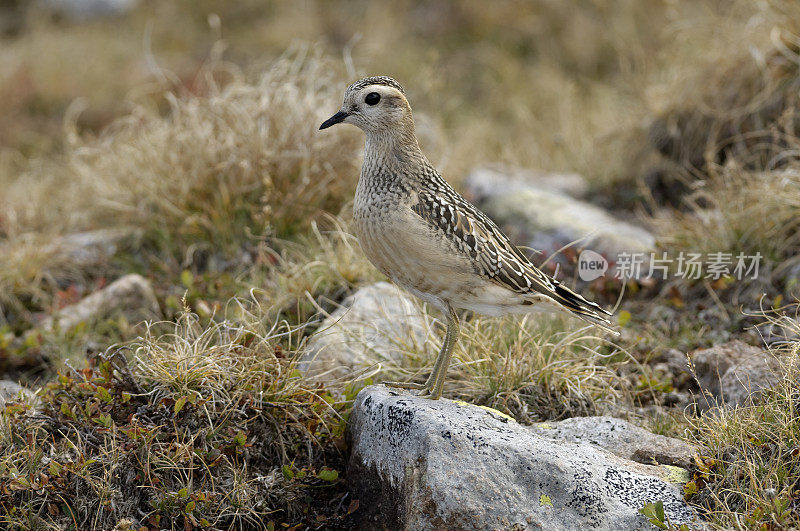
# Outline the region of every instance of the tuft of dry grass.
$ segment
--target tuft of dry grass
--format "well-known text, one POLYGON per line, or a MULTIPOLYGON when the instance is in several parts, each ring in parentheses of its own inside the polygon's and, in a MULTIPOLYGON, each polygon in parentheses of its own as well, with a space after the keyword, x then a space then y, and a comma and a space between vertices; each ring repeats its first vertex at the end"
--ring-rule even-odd
POLYGON ((204 95, 166 96, 170 106, 166 116, 148 105, 139 105, 96 138, 76 136, 60 160, 31 163, 26 171, 9 183, 0 201, 0 246, 7 251, 0 256, 0 306, 39 309, 48 305, 56 278, 79 276, 68 259, 59 256, 48 243, 65 233, 97 227, 131 226, 143 230, 142 246, 150 260, 157 259, 173 264, 173 269, 231 263, 266 236, 288 237, 304 230, 325 211, 337 212, 351 195, 358 174, 357 153, 361 145, 354 131, 341 131, 326 135, 317 134, 317 125, 340 104, 342 81, 336 75, 336 67, 305 46, 277 61, 252 83, 236 76, 221 88, 213 78, 220 65, 210 65, 204 95))
POLYGON ((258 296, 274 302, 274 307, 279 308, 290 321, 296 323, 305 322, 317 314, 320 306, 329 310, 332 303, 338 302, 358 286, 379 280, 384 276, 367 260, 356 238, 346 230, 346 224, 343 218, 328 216, 318 223, 314 222, 307 233, 292 241, 281 241, 278 249, 262 248, 259 263, 274 264, 266 270, 262 267, 255 269, 244 283, 250 285, 258 296))
POLYGON ((195 315, 185 314, 169 333, 148 332, 130 345, 134 360, 129 364, 112 350, 85 369, 65 372, 39 393, 40 405, 9 402, 0 417, 0 520, 6 528, 56 528, 73 525, 77 528, 111 528, 124 517, 139 525, 171 529, 190 527, 246 527, 285 523, 339 522, 343 508, 312 501, 321 496, 328 501, 338 498, 338 470, 344 461, 336 447, 344 429, 339 407, 325 390, 304 380, 295 368, 295 330, 281 323, 270 324, 260 306, 240 302, 230 308, 230 317, 202 327, 195 315))
POLYGON ((759 253, 770 267, 780 270, 783 262, 795 257, 800 249, 800 163, 792 163, 791 167, 782 170, 764 171, 745 171, 734 162, 723 167, 715 169, 690 198, 692 209, 686 213, 664 213, 659 217, 663 230, 662 242, 673 249, 689 250, 706 254, 716 252, 743 253, 749 257, 759 253))
POLYGON ((705 512, 717 529, 792 529, 800 525, 798 494, 800 487, 800 342, 800 325, 796 318, 785 315, 776 314, 768 316, 770 322, 784 330, 787 337, 786 341, 770 347, 770 354, 780 361, 779 381, 776 385, 763 391, 752 406, 720 411, 716 414, 688 420, 692 439, 703 448, 702 455, 698 457, 693 479, 685 488, 687 497, 705 512))
MULTIPOLYGON (((443 396, 495 408, 525 423, 597 414, 619 401, 630 400, 630 390, 617 371, 625 354, 603 337, 596 335, 594 330, 563 315, 541 314, 523 317, 487 318, 476 316, 462 320, 461 334, 445 384, 443 396)), ((410 352, 398 365, 384 361, 377 379, 425 381, 437 353, 438 343, 429 340, 422 352, 410 352)), ((408 338, 391 338, 399 345, 407 343, 408 338)))
POLYGON ((460 361, 455 370, 456 377, 453 395, 465 400, 489 406, 508 413, 523 423, 599 414, 608 406, 630 398, 626 383, 617 372, 624 354, 595 329, 564 315, 544 315, 496 319, 475 317, 463 327, 464 337, 460 361))

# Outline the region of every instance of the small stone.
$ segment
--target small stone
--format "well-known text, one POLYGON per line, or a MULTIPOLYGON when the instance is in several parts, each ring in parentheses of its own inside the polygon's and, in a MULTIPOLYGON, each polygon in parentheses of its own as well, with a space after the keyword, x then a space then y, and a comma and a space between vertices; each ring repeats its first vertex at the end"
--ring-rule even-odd
POLYGON ((136 231, 130 228, 122 227, 123 228, 104 229, 68 234, 57 238, 45 248, 47 253, 65 256, 78 267, 85 268, 95 267, 104 263, 114 255, 120 246, 136 235, 136 231))
POLYGON ((764 389, 772 386, 780 380, 780 362, 773 354, 758 347, 751 346, 739 340, 736 340, 697 351, 690 356, 700 387, 701 395, 698 399, 698 407, 704 412, 716 407, 733 407, 747 405, 764 389))
POLYGON ((21 400, 31 403, 36 400, 35 394, 30 390, 22 386, 18 383, 10 380, 0 380, 0 407, 4 407, 7 402, 21 400))
POLYGON ((42 321, 39 328, 48 331, 57 327, 63 330, 67 330, 73 328, 82 322, 108 317, 117 314, 122 314, 130 323, 137 323, 144 320, 160 318, 160 311, 158 303, 150 283, 144 278, 137 274, 128 274, 115 281, 104 288, 91 294, 72 305, 64 307, 42 321))
POLYGON ((414 299, 395 286, 384 281, 361 288, 343 302, 342 306, 324 320, 318 332, 311 337, 299 367, 302 372, 321 380, 329 380, 350 376, 358 370, 383 362, 398 363, 411 352, 418 352, 427 340, 432 338, 431 323, 414 299))
POLYGON ((119 15, 129 12, 138 4, 139 0, 42 0, 41 5, 49 9, 66 17, 76 20, 85 20, 96 18, 119 15))

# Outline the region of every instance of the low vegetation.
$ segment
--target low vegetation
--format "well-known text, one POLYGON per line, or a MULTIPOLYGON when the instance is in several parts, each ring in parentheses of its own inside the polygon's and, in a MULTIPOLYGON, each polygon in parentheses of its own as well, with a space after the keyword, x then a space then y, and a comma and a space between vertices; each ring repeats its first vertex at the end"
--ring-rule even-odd
POLYGON ((689 420, 693 439, 703 451, 696 458, 696 468, 693 479, 685 487, 686 497, 701 507, 707 517, 723 528, 790 529, 800 525, 800 504, 797 494, 800 483, 800 418, 797 413, 800 402, 800 339, 800 324, 790 317, 776 317, 772 314, 771 321, 780 328, 787 339, 773 346, 768 353, 779 360, 778 383, 761 394, 752 406, 689 420))
POLYGON ((183 313, 169 333, 157 334, 151 329, 124 349, 113 349, 84 368, 63 371, 40 392, 35 405, 14 402, 6 406, 0 431, 0 503, 4 528, 29 529, 49 526, 109 529, 132 517, 154 528, 181 529, 197 527, 244 528, 285 521, 330 527, 345 518, 349 507, 338 476, 343 469, 343 409, 326 390, 305 381, 295 367, 296 331, 284 323, 269 324, 257 305, 240 302, 231 309, 235 320, 222 319, 203 326, 196 315, 183 313))

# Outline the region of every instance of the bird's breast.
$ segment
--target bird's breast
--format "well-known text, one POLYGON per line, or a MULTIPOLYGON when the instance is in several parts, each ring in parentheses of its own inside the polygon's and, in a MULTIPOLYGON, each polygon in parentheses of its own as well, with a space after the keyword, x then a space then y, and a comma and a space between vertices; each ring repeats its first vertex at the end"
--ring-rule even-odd
POLYGON ((458 293, 467 294, 486 282, 476 276, 468 259, 456 251, 450 242, 412 211, 409 205, 385 205, 374 201, 367 205, 354 206, 355 229, 364 253, 373 264, 397 284, 419 295, 428 294, 441 299, 450 300, 458 293))

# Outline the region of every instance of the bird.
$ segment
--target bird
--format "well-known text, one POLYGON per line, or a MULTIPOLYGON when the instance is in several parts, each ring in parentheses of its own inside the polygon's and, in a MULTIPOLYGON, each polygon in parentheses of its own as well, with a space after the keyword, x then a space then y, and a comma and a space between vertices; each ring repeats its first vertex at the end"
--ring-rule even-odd
POLYGON ((459 333, 458 309, 490 316, 548 311, 564 311, 615 334, 608 311, 581 296, 541 271, 510 240, 490 218, 458 193, 439 173, 422 152, 417 140, 411 107, 402 86, 393 77, 373 76, 358 80, 346 88, 341 109, 318 127, 323 130, 338 124, 352 124, 365 133, 364 159, 353 202, 353 227, 362 249, 371 263, 395 283, 443 313, 446 321, 445 338, 426 383, 402 382, 384 382, 389 386, 421 391, 420 396, 436 400, 441 397, 448 367, 459 333))

